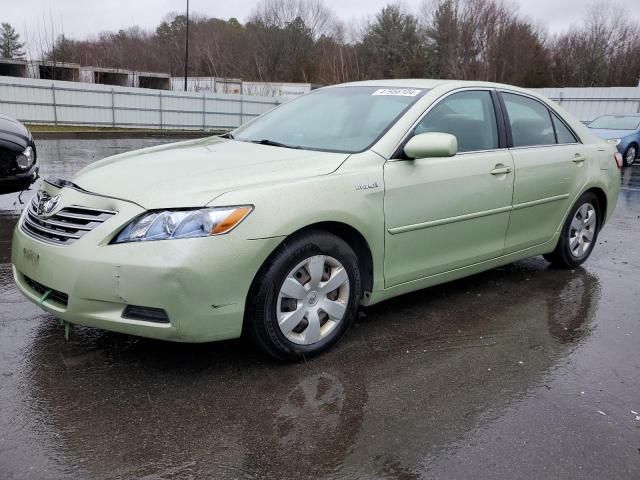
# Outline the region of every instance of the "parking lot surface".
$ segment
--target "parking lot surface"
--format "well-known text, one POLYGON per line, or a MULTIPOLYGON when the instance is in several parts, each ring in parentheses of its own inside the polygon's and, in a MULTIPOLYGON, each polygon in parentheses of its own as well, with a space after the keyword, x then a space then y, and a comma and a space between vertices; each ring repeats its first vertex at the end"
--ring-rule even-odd
MULTIPOLYGON (((201 345, 163 343, 78 326, 66 342, 59 321, 25 300, 12 284, 9 241, 21 207, 17 194, 0 196, 0 478, 211 479, 419 479, 640 478, 640 165, 623 171, 623 186, 615 216, 602 232, 592 257, 583 267, 572 271, 553 270, 539 257, 402 297, 362 310, 355 326, 335 349, 309 362, 284 366, 265 359, 243 340, 201 345)), ((106 139, 102 140, 45 140, 38 142, 42 174, 69 178, 86 163, 115 153, 163 142, 168 139, 106 139)), ((23 193, 24 202, 34 193, 23 193)))

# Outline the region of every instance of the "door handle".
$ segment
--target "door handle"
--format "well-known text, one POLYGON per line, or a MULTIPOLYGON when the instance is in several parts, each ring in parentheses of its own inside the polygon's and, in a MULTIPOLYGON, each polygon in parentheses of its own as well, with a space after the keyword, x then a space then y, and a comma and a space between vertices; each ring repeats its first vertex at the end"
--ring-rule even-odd
POLYGON ((579 164, 583 163, 586 159, 587 158, 583 155, 578 153, 579 154, 575 154, 573 159, 572 161, 577 164, 579 164))
POLYGON ((511 173, 512 169, 511 167, 504 166, 500 164, 499 164, 495 166, 495 167, 490 173, 495 176, 500 175, 504 175, 510 173, 511 173))

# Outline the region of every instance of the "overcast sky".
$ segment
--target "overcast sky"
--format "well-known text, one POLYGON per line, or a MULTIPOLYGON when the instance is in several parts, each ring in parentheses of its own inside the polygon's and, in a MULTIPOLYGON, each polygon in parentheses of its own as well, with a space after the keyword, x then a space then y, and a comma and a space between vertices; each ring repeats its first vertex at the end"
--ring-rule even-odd
MULTIPOLYGON (((115 31, 135 25, 149 29, 155 27, 169 11, 184 11, 187 0, 3 0, 3 5, 0 9, 0 22, 10 22, 25 39, 37 38, 38 27, 44 24, 51 25, 51 17, 57 30, 63 29, 64 33, 71 37, 80 38, 105 30, 115 31)), ((520 12, 537 24, 543 26, 551 33, 558 32, 580 21, 585 5, 591 4, 591 0, 513 0, 508 2, 519 6, 520 12)), ((205 15, 226 19, 234 16, 244 22, 257 2, 248 0, 190 0, 191 10, 205 15)), ((325 4, 335 12, 341 19, 351 23, 373 14, 388 3, 398 3, 391 0, 325 0, 325 4)), ((616 3, 624 7, 635 17, 640 19, 640 0, 618 0, 616 3)), ((410 10, 416 11, 423 0, 403 0, 401 3, 410 10)))

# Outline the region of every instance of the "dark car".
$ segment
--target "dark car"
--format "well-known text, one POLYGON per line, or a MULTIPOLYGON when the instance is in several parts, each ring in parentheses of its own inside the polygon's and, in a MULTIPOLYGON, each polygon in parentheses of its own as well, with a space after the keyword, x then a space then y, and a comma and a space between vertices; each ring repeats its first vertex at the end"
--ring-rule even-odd
POLYGON ((0 194, 22 191, 28 188, 38 177, 39 168, 36 162, 37 156, 36 147, 31 134, 25 126, 15 119, 0 114, 0 194))

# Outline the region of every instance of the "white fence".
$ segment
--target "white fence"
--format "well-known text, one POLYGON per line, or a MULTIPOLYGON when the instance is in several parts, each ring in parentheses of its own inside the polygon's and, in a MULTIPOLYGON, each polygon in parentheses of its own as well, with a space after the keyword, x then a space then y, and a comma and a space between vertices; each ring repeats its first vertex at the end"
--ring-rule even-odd
POLYGON ((0 113, 16 118, 25 123, 55 125, 78 125, 102 127, 158 129, 211 130, 234 128, 282 103, 276 99, 270 98, 226 94, 181 92, 66 82, 8 77, 0 77, 0 113))
POLYGON ((594 87, 592 88, 551 88, 531 89, 557 102, 565 109, 584 122, 590 121, 601 115, 616 113, 640 113, 640 87, 594 87))
MULTIPOLYGON (((184 92, 136 88, 0 76, 0 112, 30 124, 67 125, 81 125, 101 127, 161 129, 210 130, 234 128, 261 114, 287 99, 276 97, 262 97, 206 92, 184 92)), ((556 88, 532 89, 554 100, 582 121, 590 121, 603 114, 640 112, 640 87, 608 87, 604 88, 556 88)))

